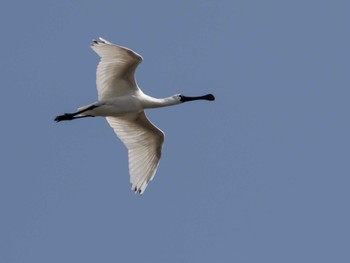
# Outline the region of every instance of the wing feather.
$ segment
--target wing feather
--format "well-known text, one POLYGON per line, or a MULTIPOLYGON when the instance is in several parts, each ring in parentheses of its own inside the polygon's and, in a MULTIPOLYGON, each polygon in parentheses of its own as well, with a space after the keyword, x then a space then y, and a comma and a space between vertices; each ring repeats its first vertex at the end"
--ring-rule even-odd
POLYGON ((136 69, 143 59, 140 55, 130 49, 116 45, 100 37, 99 40, 94 40, 91 47, 101 58, 96 70, 96 81, 99 99, 103 99, 125 95, 127 95, 138 90, 134 75, 136 69))
POLYGON ((141 194, 144 192, 149 182, 153 179, 160 161, 162 147, 164 140, 164 133, 148 120, 144 112, 141 113, 129 115, 125 117, 106 117, 107 121, 124 144, 128 150, 129 165, 130 181, 132 185, 132 190, 141 194))

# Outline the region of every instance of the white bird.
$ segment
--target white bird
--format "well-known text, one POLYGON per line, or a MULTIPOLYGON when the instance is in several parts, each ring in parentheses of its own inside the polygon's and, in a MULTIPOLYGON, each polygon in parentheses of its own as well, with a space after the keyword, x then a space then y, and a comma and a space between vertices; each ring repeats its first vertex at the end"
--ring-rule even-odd
POLYGON ((137 84, 134 75, 136 69, 143 59, 139 54, 127 48, 116 45, 102 38, 93 41, 91 47, 101 58, 97 67, 96 80, 98 95, 98 101, 83 107, 78 108, 78 111, 74 113, 66 113, 55 118, 56 123, 57 122, 87 117, 104 116, 116 134, 124 144, 128 150, 130 181, 132 185, 132 190, 140 194, 144 192, 148 184, 154 177, 161 157, 162 147, 164 140, 164 133, 147 119, 143 109, 163 107, 174 105, 189 101, 198 100, 205 100, 212 101, 216 98, 211 94, 195 97, 189 97, 179 94, 174 95, 166 98, 154 98, 143 93, 137 84))

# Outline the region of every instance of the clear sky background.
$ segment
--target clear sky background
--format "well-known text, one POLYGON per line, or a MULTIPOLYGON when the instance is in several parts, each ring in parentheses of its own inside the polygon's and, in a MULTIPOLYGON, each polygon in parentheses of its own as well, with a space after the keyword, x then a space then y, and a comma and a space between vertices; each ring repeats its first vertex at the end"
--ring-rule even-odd
POLYGON ((44 1, 2 1, 0 5, 1 52, 0 67, 1 71, 0 262, 8 263, 117 262, 331 262, 350 262, 349 162, 350 34, 349 1, 243 1, 236 0, 212 1, 89 1, 48 0, 44 1), (89 47, 90 41, 99 36, 131 48, 145 57, 137 72, 138 83, 145 93, 157 97, 164 97, 179 93, 189 95, 216 94, 216 102, 195 102, 173 107, 147 111, 149 118, 166 133, 162 159, 156 176, 142 197, 130 191, 126 150, 103 118, 86 119, 56 124, 53 120, 56 115, 71 111, 96 100, 95 73, 98 57, 89 47))

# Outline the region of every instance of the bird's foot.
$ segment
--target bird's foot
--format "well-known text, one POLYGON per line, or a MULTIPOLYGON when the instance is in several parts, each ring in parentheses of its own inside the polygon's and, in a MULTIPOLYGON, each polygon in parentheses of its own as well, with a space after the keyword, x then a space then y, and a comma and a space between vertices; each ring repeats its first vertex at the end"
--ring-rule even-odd
POLYGON ((64 115, 60 115, 55 118, 54 121, 58 122, 68 120, 73 120, 74 118, 74 114, 66 113, 64 115))

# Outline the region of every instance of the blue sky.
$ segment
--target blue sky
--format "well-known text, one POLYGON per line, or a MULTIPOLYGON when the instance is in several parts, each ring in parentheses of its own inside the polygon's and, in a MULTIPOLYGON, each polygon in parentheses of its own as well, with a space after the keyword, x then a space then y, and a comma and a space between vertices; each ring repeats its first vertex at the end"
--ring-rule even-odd
POLYGON ((0 4, 1 54, 2 111, 0 185, 0 262, 58 262, 270 262, 349 262, 349 173, 349 138, 350 56, 349 3, 345 1, 63 1, 4 1, 0 4), (141 198, 130 190, 126 150, 103 118, 86 119, 56 124, 53 120, 56 115, 71 111, 96 100, 95 73, 98 58, 89 47, 90 41, 99 36, 131 48, 143 56, 144 60, 137 72, 138 83, 144 92, 155 97, 164 97, 179 93, 189 95, 216 94, 216 102, 194 102, 178 106, 147 111, 149 118, 166 133, 162 159, 156 176, 141 198))

